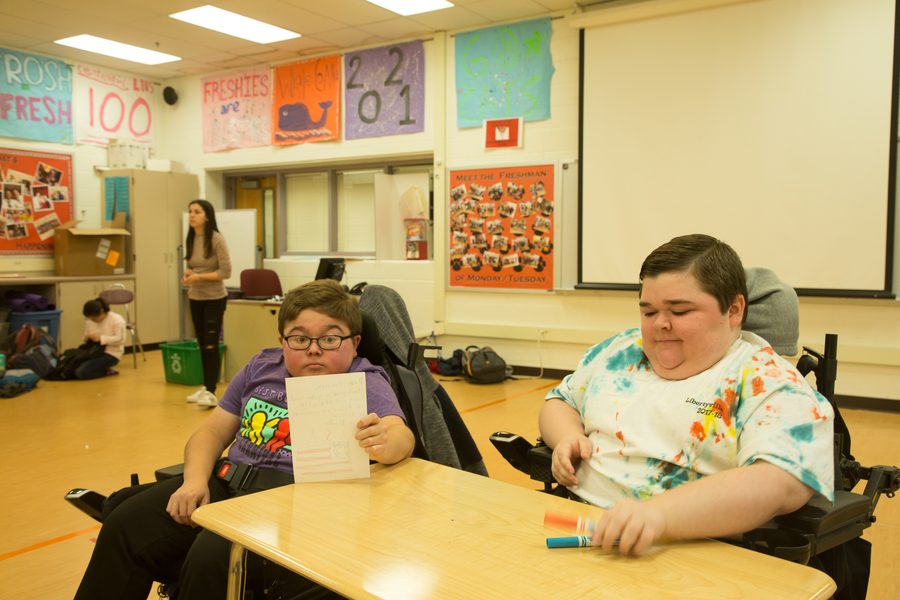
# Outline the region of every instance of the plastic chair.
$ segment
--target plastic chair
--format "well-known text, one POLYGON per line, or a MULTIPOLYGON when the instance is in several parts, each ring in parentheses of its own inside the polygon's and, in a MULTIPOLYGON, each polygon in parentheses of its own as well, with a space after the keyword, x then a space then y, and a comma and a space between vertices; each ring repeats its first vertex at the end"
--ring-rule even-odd
POLYGON ((283 295, 281 284, 278 275, 275 271, 268 269, 246 269, 241 272, 240 279, 240 286, 244 298, 251 299, 266 299, 283 295))
POLYGON ((131 343, 134 369, 137 367, 137 352, 139 349, 144 362, 147 362, 137 329, 136 322, 132 321, 130 315, 129 306, 134 300, 134 293, 126 288, 121 284, 114 284, 109 288, 100 292, 100 298, 110 305, 123 305, 125 314, 126 328, 131 333, 131 343))

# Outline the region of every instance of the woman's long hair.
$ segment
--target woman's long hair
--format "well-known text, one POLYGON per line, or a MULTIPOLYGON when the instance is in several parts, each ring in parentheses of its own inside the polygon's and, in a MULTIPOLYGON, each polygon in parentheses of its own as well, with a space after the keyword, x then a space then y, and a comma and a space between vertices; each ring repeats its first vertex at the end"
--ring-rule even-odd
MULTIPOLYGON (((207 219, 204 228, 204 258, 209 258, 212 252, 212 244, 213 232, 219 231, 217 226, 214 207, 207 201, 202 199, 198 199, 190 202, 189 207, 196 204, 201 207, 205 214, 207 219)), ((185 261, 189 260, 193 253, 194 242, 195 238, 195 231, 193 227, 189 227, 185 244, 185 261)))

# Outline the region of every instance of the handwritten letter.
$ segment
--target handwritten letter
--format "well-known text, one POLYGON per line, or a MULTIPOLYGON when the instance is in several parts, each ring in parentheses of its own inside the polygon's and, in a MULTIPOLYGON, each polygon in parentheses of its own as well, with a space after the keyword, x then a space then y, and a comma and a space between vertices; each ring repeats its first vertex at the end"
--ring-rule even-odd
POLYGON ((286 383, 288 410, 291 426, 294 479, 298 482, 325 481, 369 477, 369 457, 355 439, 357 421, 367 414, 365 376, 362 372, 341 374, 287 378, 286 383))

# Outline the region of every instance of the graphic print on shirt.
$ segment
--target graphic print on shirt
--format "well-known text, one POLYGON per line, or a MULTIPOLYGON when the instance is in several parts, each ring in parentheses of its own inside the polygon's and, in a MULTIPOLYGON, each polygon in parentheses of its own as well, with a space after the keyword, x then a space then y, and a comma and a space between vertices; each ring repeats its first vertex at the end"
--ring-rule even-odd
POLYGON ((290 435, 290 428, 287 408, 275 405, 253 396, 246 403, 241 420, 241 426, 236 443, 240 444, 241 450, 258 464, 273 464, 279 455, 290 455, 292 451, 290 435))

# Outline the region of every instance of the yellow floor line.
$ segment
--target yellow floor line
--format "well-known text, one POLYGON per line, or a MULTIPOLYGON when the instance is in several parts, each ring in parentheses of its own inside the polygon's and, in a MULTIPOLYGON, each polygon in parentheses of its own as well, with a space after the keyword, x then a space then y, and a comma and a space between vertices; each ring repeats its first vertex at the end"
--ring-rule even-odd
POLYGON ((460 411, 461 416, 462 415, 470 413, 511 400, 556 386, 559 382, 554 381, 533 389, 521 392, 517 394, 509 396, 474 407, 460 411))

